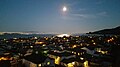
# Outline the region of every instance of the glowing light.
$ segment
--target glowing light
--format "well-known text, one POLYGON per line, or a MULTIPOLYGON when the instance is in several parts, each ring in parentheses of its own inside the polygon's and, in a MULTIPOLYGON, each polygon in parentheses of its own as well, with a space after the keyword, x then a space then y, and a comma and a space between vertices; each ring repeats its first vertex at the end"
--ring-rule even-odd
POLYGON ((97 43, 94 42, 93 44, 95 45, 97 43))
POLYGON ((38 54, 38 51, 34 52, 37 54, 38 54))
POLYGON ((78 47, 76 45, 72 45, 74 46, 72 48, 78 47))
POLYGON ((66 12, 67 11, 67 7, 65 5, 62 10, 64 11, 62 12, 66 12))
POLYGON ((35 44, 43 44, 45 42, 35 42, 35 44))
POLYGON ((29 46, 32 48, 33 48, 33 46, 29 46))
POLYGON ((40 67, 41 67, 41 64, 37 65, 40 67))
POLYGON ((111 40, 107 40, 108 44, 110 41, 111 40))
POLYGON ((60 64, 60 59, 62 58, 58 57, 55 59, 55 64, 59 64, 58 65, 60 64))
POLYGON ((37 37, 34 37, 34 39, 37 39, 37 37))
POLYGON ((2 57, 1 56, 0 61, 3 60, 10 60, 8 58, 2 57))
POLYGON ((72 62, 73 65, 75 65, 75 62, 72 62))
POLYGON ((65 37, 63 36, 69 37, 71 35, 65 34, 56 35, 59 37, 65 37))
POLYGON ((16 39, 18 38, 14 38, 12 39, 16 39))
POLYGON ((80 53, 77 54, 80 55, 80 53))
POLYGON ((81 57, 80 57, 81 60, 85 59, 81 57))
POLYGON ((74 66, 72 63, 68 63, 67 66, 70 67, 74 67, 74 66))
POLYGON ((47 65, 50 65, 50 62, 47 62, 47 65))
POLYGON ((41 45, 44 46, 46 46, 46 44, 41 45))
POLYGON ((113 36, 112 39, 113 40, 114 40, 113 36))
POLYGON ((90 67, 88 65, 88 61, 85 61, 84 63, 84 67, 90 67))

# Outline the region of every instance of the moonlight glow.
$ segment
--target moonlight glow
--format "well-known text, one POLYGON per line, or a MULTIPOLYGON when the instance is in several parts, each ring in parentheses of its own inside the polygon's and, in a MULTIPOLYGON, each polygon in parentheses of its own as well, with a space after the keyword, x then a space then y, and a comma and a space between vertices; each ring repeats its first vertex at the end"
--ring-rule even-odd
POLYGON ((69 37, 71 35, 65 34, 56 35, 59 37, 65 37, 63 36, 69 37))
POLYGON ((65 5, 62 10, 64 11, 62 12, 66 12, 67 11, 67 7, 65 5))

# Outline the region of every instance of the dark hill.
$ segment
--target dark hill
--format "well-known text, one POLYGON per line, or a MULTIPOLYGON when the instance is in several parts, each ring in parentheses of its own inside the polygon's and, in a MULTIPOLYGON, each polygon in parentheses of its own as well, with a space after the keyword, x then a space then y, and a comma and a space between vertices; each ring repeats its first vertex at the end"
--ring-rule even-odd
POLYGON ((111 34, 120 35, 120 26, 118 26, 118 27, 110 29, 105 29, 93 32, 89 32, 88 34, 111 34))

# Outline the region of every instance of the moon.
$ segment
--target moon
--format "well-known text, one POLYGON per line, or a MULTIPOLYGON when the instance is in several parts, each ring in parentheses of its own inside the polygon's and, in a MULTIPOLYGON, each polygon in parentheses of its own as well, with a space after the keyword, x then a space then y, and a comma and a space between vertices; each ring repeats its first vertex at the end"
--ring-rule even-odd
POLYGON ((62 10, 64 12, 68 11, 67 10, 67 7, 65 5, 62 10))

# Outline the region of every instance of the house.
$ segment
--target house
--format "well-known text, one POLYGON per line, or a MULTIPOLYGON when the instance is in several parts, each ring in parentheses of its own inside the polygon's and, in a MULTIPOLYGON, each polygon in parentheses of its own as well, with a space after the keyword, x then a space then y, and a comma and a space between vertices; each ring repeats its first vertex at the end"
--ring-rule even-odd
POLYGON ((65 52, 67 51, 63 52, 53 51, 49 51, 48 53, 49 54, 47 55, 55 60, 55 64, 58 64, 59 65, 61 61, 61 60, 66 59, 72 58, 73 57, 77 57, 75 55, 69 52, 65 52))
POLYGON ((86 52, 86 50, 81 49, 78 47, 74 47, 76 48, 71 48, 67 49, 67 50, 76 55, 81 56, 85 54, 86 52))
POLYGON ((81 60, 80 58, 71 58, 67 59, 63 59, 60 64, 60 65, 68 67, 83 67, 84 65, 85 60, 81 60))
POLYGON ((23 62, 24 66, 29 67, 38 67, 49 66, 53 66, 54 67, 55 66, 54 61, 54 60, 48 57, 42 53, 38 53, 38 54, 33 53, 30 55, 28 55, 24 57, 23 62))

